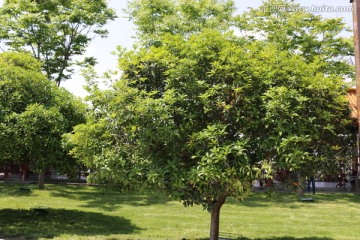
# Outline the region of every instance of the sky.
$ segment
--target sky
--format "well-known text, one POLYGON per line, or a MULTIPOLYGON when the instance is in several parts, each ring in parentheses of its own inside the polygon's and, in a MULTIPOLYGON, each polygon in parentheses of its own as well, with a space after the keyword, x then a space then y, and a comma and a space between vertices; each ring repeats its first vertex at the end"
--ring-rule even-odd
MULTIPOLYGON (((114 21, 110 22, 106 27, 109 32, 108 38, 96 38, 89 46, 86 53, 86 56, 93 56, 97 58, 98 64, 95 68, 99 75, 108 70, 116 70, 117 61, 117 57, 111 54, 119 45, 127 48, 131 48, 133 41, 132 37, 135 33, 134 26, 125 16, 122 10, 126 8, 127 0, 108 0, 109 6, 117 12, 118 18, 114 21)), ((327 18, 343 17, 348 26, 352 28, 352 11, 341 11, 351 6, 350 0, 296 0, 295 2, 300 4, 303 8, 315 10, 314 14, 320 14, 327 18)), ((86 91, 83 89, 84 81, 78 72, 73 75, 73 77, 65 82, 61 83, 61 86, 78 96, 83 97, 86 95, 86 91)), ((263 0, 234 0, 239 13, 245 11, 249 8, 255 8, 260 6, 263 0)), ((0 0, 0 5, 2 5, 4 0, 0 0)))

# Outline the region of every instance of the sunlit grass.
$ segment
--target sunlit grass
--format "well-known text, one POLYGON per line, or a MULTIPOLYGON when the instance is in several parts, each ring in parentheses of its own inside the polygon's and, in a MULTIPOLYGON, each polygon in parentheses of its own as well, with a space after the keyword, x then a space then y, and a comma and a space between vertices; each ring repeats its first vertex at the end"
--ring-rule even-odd
MULTIPOLYGON (((123 194, 88 186, 58 185, 47 185, 46 191, 37 190, 35 186, 29 185, 30 192, 19 191, 21 185, 5 183, 0 183, 0 238, 57 239, 192 239, 207 239, 209 230, 209 214, 200 207, 184 208, 181 203, 172 200, 161 194, 123 194), (33 209, 46 209, 44 214, 38 213, 33 209)), ((316 240, 335 239, 360 239, 357 230, 360 220, 360 196, 356 194, 317 194, 313 203, 300 202, 295 194, 279 193, 268 199, 264 193, 254 193, 242 203, 230 199, 223 207, 221 213, 221 236, 236 239, 312 239, 316 240)))

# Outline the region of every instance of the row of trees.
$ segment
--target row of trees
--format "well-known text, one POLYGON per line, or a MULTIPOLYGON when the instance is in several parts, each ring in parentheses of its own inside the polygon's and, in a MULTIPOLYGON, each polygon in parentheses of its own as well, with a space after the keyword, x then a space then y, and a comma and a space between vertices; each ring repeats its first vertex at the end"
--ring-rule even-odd
MULTIPOLYGON (((132 190, 145 187, 158 188, 181 200, 185 206, 201 205, 211 213, 210 239, 218 239, 220 210, 228 197, 242 199, 250 192, 253 181, 261 171, 261 166, 270 166, 274 169, 286 168, 298 172, 302 177, 311 175, 335 156, 343 157, 352 148, 354 142, 348 105, 345 98, 346 88, 343 77, 353 77, 353 67, 348 60, 354 54, 350 39, 342 37, 340 33, 346 30, 341 19, 324 19, 311 13, 278 11, 262 11, 270 4, 294 6, 294 2, 281 0, 267 1, 258 9, 252 9, 240 15, 236 15, 234 2, 227 0, 134 0, 129 2, 127 14, 137 27, 136 44, 132 49, 118 49, 120 77, 108 90, 100 90, 89 71, 86 121, 76 126, 71 133, 63 135, 62 144, 72 157, 93 170, 88 181, 114 186, 123 190, 132 190)), ((66 114, 47 103, 62 99, 60 95, 65 93, 54 89, 45 91, 46 87, 38 87, 40 96, 52 99, 50 92, 62 92, 55 94, 55 100, 47 101, 44 106, 37 100, 27 105, 20 111, 9 110, 9 116, 2 119, 2 133, 12 132, 0 143, 6 145, 9 135, 28 144, 39 140, 42 132, 52 133, 43 137, 43 145, 33 149, 20 142, 18 150, 3 152, 2 159, 18 159, 27 157, 21 150, 28 148, 32 158, 39 160, 53 146, 59 150, 61 133, 71 132, 71 127, 84 120, 81 109, 71 108, 76 120, 66 125, 69 107, 66 114)), ((9 64, 7 60, 6 64, 23 69, 28 64, 9 64)), ((12 34, 5 34, 7 43, 13 42, 12 34)), ((53 9, 39 11, 45 18, 53 9)), ((20 95, 8 90, 10 96, 15 98, 20 95)), ((15 33, 14 28, 3 30, 8 33, 15 33)), ((46 61, 42 69, 47 74, 46 61)), ((33 78, 23 77, 23 82, 33 78)), ((109 20, 114 15, 107 15, 109 20)))
POLYGON ((44 188, 44 171, 50 167, 54 170, 73 176, 79 164, 60 146, 63 133, 71 132, 74 126, 85 121, 85 104, 65 90, 58 87, 60 83, 70 78, 75 65, 83 66, 96 64, 96 58, 86 58, 76 62, 73 57, 82 55, 93 38, 97 36, 106 37, 107 31, 103 26, 109 21, 116 17, 114 10, 108 8, 106 1, 54 0, 49 1, 15 0, 5 0, 3 5, 0 9, 0 49, 7 52, 0 55, 0 121, 0 163, 4 164, 15 163, 29 164, 32 170, 39 172, 39 187, 44 188))
POLYGON ((25 164, 29 164, 33 170, 39 173, 39 187, 44 188, 44 176, 45 170, 51 167, 62 173, 74 174, 77 165, 73 158, 68 155, 66 151, 61 148, 62 134, 72 131, 72 127, 85 121, 85 106, 82 101, 63 89, 58 88, 54 82, 50 82, 41 72, 41 63, 29 55, 21 53, 10 52, 0 53, 0 104, 1 108, 0 113, 0 158, 2 164, 20 163, 25 164))

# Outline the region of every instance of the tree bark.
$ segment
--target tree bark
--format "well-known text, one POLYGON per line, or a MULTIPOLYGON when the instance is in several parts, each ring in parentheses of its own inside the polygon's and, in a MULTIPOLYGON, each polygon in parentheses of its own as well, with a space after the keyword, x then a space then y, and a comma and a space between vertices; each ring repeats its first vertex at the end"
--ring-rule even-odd
POLYGON ((26 179, 26 171, 23 171, 21 174, 21 181, 23 181, 23 183, 26 179))
POLYGON ((21 180, 24 181, 26 180, 29 169, 29 168, 28 164, 23 163, 25 164, 20 164, 21 180))
POLYGON ((40 170, 39 174, 38 185, 39 189, 44 189, 45 187, 44 188, 45 173, 44 169, 40 170))
POLYGON ((225 202, 226 198, 226 196, 221 196, 218 200, 216 204, 214 206, 211 211, 211 219, 210 236, 210 240, 218 240, 219 238, 219 233, 220 215, 220 210, 222 206, 225 202))
POLYGON ((298 183, 297 192, 298 196, 304 196, 304 185, 305 179, 299 172, 298 174, 298 183))

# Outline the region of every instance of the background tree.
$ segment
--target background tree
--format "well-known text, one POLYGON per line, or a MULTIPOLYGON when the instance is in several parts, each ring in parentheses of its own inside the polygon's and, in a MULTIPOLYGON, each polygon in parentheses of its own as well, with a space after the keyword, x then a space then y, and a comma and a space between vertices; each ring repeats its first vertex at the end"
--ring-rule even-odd
POLYGON ((352 32, 352 29, 348 28, 342 18, 325 18, 307 11, 303 11, 300 4, 296 4, 294 0, 269 0, 263 2, 262 6, 250 10, 239 15, 235 20, 237 28, 243 36, 252 41, 255 40, 267 42, 275 44, 279 50, 285 50, 291 55, 300 55, 308 62, 322 61, 324 64, 319 70, 327 73, 350 78, 354 78, 354 67, 351 60, 354 55, 353 37, 345 37, 345 32, 352 32))
MULTIPOLYGON (((28 0, 5 0, 2 8, 0 8, 0 38, 11 50, 22 51, 29 51, 32 55, 43 63, 42 68, 48 78, 54 80, 59 87, 62 80, 69 79, 73 71, 74 57, 82 55, 93 38, 97 36, 106 37, 108 31, 103 28, 106 23, 116 17, 114 11, 108 8, 105 0, 92 1, 70 0, 72 1, 56 0, 49 1, 41 0, 36 1, 28 0)), ((86 58, 83 62, 94 64, 96 60, 93 58, 86 58)))
MULTIPOLYGON (((88 122, 76 127, 74 133, 66 135, 73 156, 80 159, 94 170, 90 179, 103 184, 119 186, 123 189, 131 189, 143 184, 157 187, 182 201, 185 206, 201 205, 211 213, 210 239, 218 239, 220 209, 228 197, 242 199, 250 190, 260 164, 267 162, 276 162, 298 170, 317 164, 316 156, 322 159, 334 152, 343 140, 340 134, 350 116, 340 75, 330 75, 323 71, 324 63, 320 61, 308 61, 299 54, 289 54, 288 50, 279 48, 277 44, 266 41, 251 41, 247 38, 237 36, 231 30, 231 20, 223 29, 201 24, 211 19, 201 9, 189 6, 194 16, 198 16, 193 22, 179 21, 179 26, 193 25, 202 27, 187 32, 181 28, 170 31, 165 30, 169 27, 167 12, 183 14, 173 1, 162 1, 164 5, 151 5, 149 1, 135 1, 137 8, 129 10, 136 23, 139 27, 138 47, 129 51, 119 49, 119 66, 123 76, 108 90, 102 91, 94 84, 89 85, 91 106, 88 122)), ((223 1, 200 1, 206 9, 223 1)), ((232 6, 233 2, 227 1, 225 5, 232 6)))
POLYGON ((190 36, 195 33, 202 31, 205 28, 216 29, 220 31, 228 31, 229 25, 233 24, 233 14, 235 10, 235 6, 233 1, 225 0, 202 0, 198 1, 192 0, 170 0, 166 1, 158 0, 153 0, 149 1, 145 0, 134 0, 129 2, 126 11, 129 17, 129 19, 133 21, 137 28, 137 39, 147 46, 160 44, 160 39, 162 35, 166 33, 173 34, 180 34, 186 36, 190 36))
POLYGON ((33 103, 40 102, 47 102, 49 97, 47 93, 49 89, 46 86, 40 79, 45 80, 45 76, 41 74, 41 66, 40 62, 36 61, 28 55, 7 52, 0 54, 0 82, 1 90, 0 95, 1 97, 0 120, 2 128, 1 135, 1 145, 0 155, 2 160, 11 160, 9 151, 12 149, 8 146, 14 140, 9 138, 9 129, 7 128, 6 121, 8 116, 15 112, 19 113, 25 109, 27 105, 27 102, 33 103), (23 79, 25 79, 29 82, 31 82, 38 94, 34 94, 26 91, 27 88, 23 79))
POLYGON ((65 90, 57 87, 55 84, 47 80, 45 76, 41 73, 41 64, 30 56, 26 54, 7 52, 0 55, 0 101, 1 111, 0 160, 2 162, 10 162, 28 163, 32 169, 40 173, 39 183, 39 187, 43 187, 43 178, 45 169, 51 167, 56 168, 60 171, 68 170, 76 164, 61 147, 61 142, 62 134, 72 131, 72 127, 84 121, 84 106, 82 102, 65 90))
MULTIPOLYGON (((350 118, 350 110, 346 98, 345 84, 341 76, 334 77, 322 72, 323 62, 307 64, 300 56, 294 55, 290 57, 284 51, 282 57, 294 64, 281 62, 277 59, 262 59, 269 64, 273 64, 268 73, 263 75, 263 81, 272 83, 262 96, 265 109, 264 119, 266 123, 268 150, 272 149, 273 153, 269 159, 275 169, 287 169, 298 173, 299 195, 303 190, 302 185, 305 177, 315 176, 325 164, 334 163, 335 156, 344 156, 356 147, 355 129, 350 118), (273 73, 282 72, 282 78, 274 78, 273 73)), ((347 155, 347 159, 351 159, 353 155, 347 155)))
MULTIPOLYGON (((301 6, 293 1, 275 0, 277 1, 264 1, 263 5, 256 9, 252 9, 238 16, 235 21, 237 27, 245 38, 251 41, 258 41, 274 44, 278 50, 288 52, 282 57, 291 59, 293 55, 300 57, 308 63, 316 65, 319 72, 330 76, 336 84, 335 86, 344 85, 343 79, 352 80, 354 76, 354 67, 351 60, 354 55, 353 42, 352 37, 344 37, 344 32, 351 31, 345 25, 343 19, 339 18, 326 19, 319 15, 315 15, 301 10, 301 6)), ((317 128, 311 120, 316 118, 305 108, 295 107, 296 103, 301 106, 302 101, 310 101, 319 108, 328 109, 324 115, 316 119, 326 118, 335 113, 328 113, 336 110, 333 105, 328 108, 327 102, 318 98, 318 96, 325 96, 335 89, 330 83, 323 84, 319 79, 318 83, 312 83, 311 91, 306 87, 302 86, 299 94, 299 82, 288 82, 288 86, 283 86, 281 82, 278 89, 275 85, 272 93, 266 93, 271 104, 269 109, 274 115, 279 115, 279 108, 274 106, 287 104, 288 108, 287 112, 288 116, 284 118, 284 124, 281 128, 276 127, 275 135, 289 142, 283 143, 282 148, 289 144, 290 148, 300 148, 297 156, 304 159, 296 162, 303 164, 294 168, 287 164, 277 166, 300 170, 303 176, 314 174, 324 165, 324 161, 319 161, 319 157, 329 152, 327 148, 335 145, 327 145, 322 143, 323 139, 329 139, 327 127, 324 120, 317 125, 324 125, 325 132, 318 132, 313 127, 317 128), (318 133, 318 139, 308 140, 309 130, 314 137, 318 133), (291 125, 286 119, 290 116, 297 116, 291 125), (291 131, 292 141, 282 134, 291 131), (309 164, 310 157, 315 163, 309 164), (303 124, 294 121, 301 120, 303 124), (307 92, 303 92, 305 88, 307 92)), ((344 128, 330 129, 344 138, 340 159, 345 157, 355 145, 354 130, 350 123, 344 128)), ((281 65, 289 77, 295 78, 296 69, 288 69, 281 65)), ((337 164, 331 154, 324 159, 327 166, 330 162, 337 164)), ((285 151, 278 154, 286 158, 285 151)), ((345 114, 338 113, 339 118, 345 114)), ((339 123, 343 118, 336 119, 339 123)), ((349 160, 353 156, 347 156, 349 160)), ((317 79, 316 73, 313 78, 317 79)), ((278 76, 268 76, 273 78, 278 76)))

